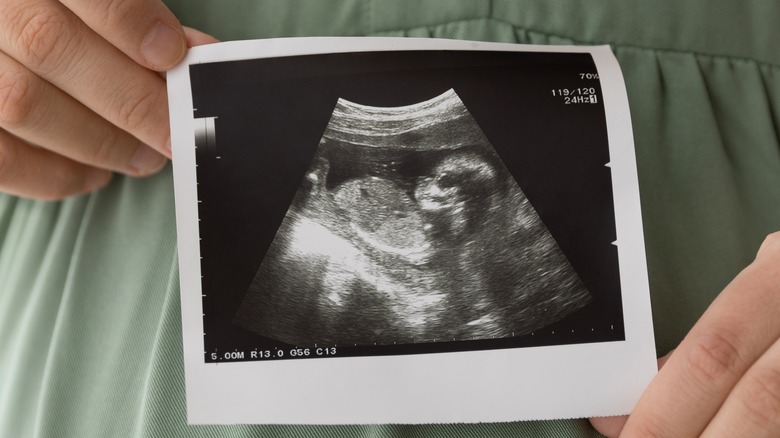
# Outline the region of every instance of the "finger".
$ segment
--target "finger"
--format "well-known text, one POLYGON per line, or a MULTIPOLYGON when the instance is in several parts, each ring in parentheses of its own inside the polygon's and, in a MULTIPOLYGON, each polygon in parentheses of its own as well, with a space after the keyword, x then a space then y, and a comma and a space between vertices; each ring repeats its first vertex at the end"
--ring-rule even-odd
MULTIPOLYGON (((598 417, 590 418, 589 420, 592 426, 601 434, 609 438, 617 438, 622 430, 629 417, 627 414, 626 416, 604 417, 598 417)), ((658 359, 657 363, 660 370, 663 367, 665 363, 671 355, 674 350, 666 355, 658 359)))
POLYGON ((675 349, 673 349, 668 353, 664 356, 658 359, 657 363, 658 367, 659 370, 663 368, 666 363, 672 355, 674 353, 675 349))
POLYGON ((701 435, 706 438, 726 437, 733 438, 755 438, 780 436, 780 342, 776 342, 770 350, 755 363, 748 372, 739 382, 712 421, 701 435))
POLYGON ((82 163, 135 176, 144 176, 161 169, 166 162, 165 158, 132 136, 111 124, 58 89, 30 72, 17 62, 0 52, 0 127, 25 140, 82 163))
MULTIPOLYGON (((210 35, 206 34, 195 29, 190 28, 185 26, 184 29, 187 40, 187 47, 189 48, 201 45, 210 44, 219 42, 218 40, 210 35)), ((161 78, 166 79, 166 72, 159 72, 158 74, 161 78)))
POLYGON ((195 29, 184 26, 184 30, 187 41, 187 47, 189 48, 201 45, 210 44, 219 42, 217 39, 210 35, 202 32, 195 29))
POLYGON ((627 436, 683 437, 698 436, 711 420, 744 373, 780 337, 780 327, 774 318, 780 309, 780 278, 773 271, 776 263, 766 263, 764 257, 760 257, 743 271, 729 284, 697 323, 647 389, 624 427, 623 433, 627 436))
POLYGON ((15 1, 0 1, 0 51, 5 52, 26 67, 64 91, 110 122, 146 143, 170 157, 167 99, 164 81, 153 72, 141 67, 97 35, 61 4, 48 0, 19 0, 15 1))
POLYGON ((139 64, 153 70, 162 71, 169 69, 182 59, 186 50, 185 34, 177 19, 160 0, 59 0, 85 22, 92 29, 139 64))
POLYGON ((619 435, 625 424, 628 419, 628 416, 616 416, 614 417, 595 417, 590 419, 590 422, 594 429, 608 438, 617 438, 619 435))
POLYGON ((757 261, 762 261, 780 254, 780 231, 771 234, 767 236, 761 245, 758 252, 756 257, 757 261))
POLYGON ((17 196, 45 200, 56 200, 93 191, 106 185, 111 178, 111 173, 105 170, 96 169, 86 165, 72 161, 62 156, 43 149, 34 147, 0 129, 0 191, 17 196))

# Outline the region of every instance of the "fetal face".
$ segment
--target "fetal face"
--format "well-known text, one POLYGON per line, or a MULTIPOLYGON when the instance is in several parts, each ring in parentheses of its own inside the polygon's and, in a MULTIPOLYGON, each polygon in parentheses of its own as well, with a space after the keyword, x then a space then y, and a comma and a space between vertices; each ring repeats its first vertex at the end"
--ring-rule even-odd
POLYGON ((455 239, 468 237, 482 221, 489 205, 503 194, 495 169, 479 155, 472 153, 455 153, 448 156, 435 166, 431 175, 420 178, 415 189, 415 198, 425 217, 429 219, 431 228, 436 224, 434 237, 442 239, 449 237, 455 239))
POLYGON ((340 100, 299 190, 233 321, 263 336, 296 345, 364 345, 477 339, 523 335, 556 321, 585 305, 591 297, 518 185, 455 93, 451 91, 431 100, 406 107, 390 108, 367 107, 340 100))

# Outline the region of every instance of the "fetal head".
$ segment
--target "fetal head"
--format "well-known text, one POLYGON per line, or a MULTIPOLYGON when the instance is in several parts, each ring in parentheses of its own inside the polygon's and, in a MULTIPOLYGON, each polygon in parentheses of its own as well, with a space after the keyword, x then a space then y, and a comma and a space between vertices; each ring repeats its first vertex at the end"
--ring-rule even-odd
POLYGON ((415 190, 415 197, 427 221, 431 224, 434 231, 457 236, 474 230, 479 224, 494 198, 498 189, 497 180, 497 172, 493 165, 477 154, 469 153, 448 156, 435 165, 430 173, 419 178, 415 190))
POLYGON ((377 251, 406 258, 412 262, 418 262, 424 259, 429 244, 425 238, 423 222, 416 203, 399 184, 390 179, 373 176, 368 176, 350 180, 340 185, 335 189, 333 198, 344 221, 342 225, 348 225, 347 235, 353 235, 356 240, 368 245, 377 251))

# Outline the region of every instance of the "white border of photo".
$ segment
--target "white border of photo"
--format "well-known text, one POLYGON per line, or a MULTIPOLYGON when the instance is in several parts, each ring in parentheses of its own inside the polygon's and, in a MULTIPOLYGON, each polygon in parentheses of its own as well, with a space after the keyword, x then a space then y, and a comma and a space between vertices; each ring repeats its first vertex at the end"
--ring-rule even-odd
POLYGON ((392 38, 291 38, 220 43, 192 48, 183 62, 168 74, 180 280, 187 411, 189 424, 336 424, 501 422, 620 415, 629 413, 657 371, 634 145, 627 96, 621 70, 609 46, 541 46, 430 39, 392 38), (204 362, 203 320, 193 107, 189 71, 190 64, 313 54, 393 50, 478 50, 533 52, 592 53, 599 74, 607 120, 616 222, 617 241, 626 341, 462 352, 411 355, 217 363, 204 362))

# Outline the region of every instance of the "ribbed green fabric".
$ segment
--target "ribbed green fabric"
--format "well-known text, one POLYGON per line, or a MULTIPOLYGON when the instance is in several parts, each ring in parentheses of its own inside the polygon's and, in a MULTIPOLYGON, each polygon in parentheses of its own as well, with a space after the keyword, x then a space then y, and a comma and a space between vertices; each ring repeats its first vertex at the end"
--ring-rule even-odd
MULTIPOLYGON (((679 341, 719 291, 752 258, 764 235, 780 228, 780 52, 771 46, 780 40, 774 18, 780 16, 780 3, 756 1, 705 1, 655 2, 604 0, 574 3, 565 1, 476 1, 432 0, 376 1, 172 0, 168 2, 186 24, 202 28, 223 39, 298 35, 400 35, 533 43, 612 43, 626 77, 634 127, 658 352, 664 353, 679 341)), ((473 425, 300 427, 296 426, 191 427, 186 425, 172 183, 170 170, 142 181, 118 177, 102 192, 58 203, 33 202, 0 195, 0 437, 463 437, 597 437, 585 420, 473 425)))
POLYGON ((435 26, 469 20, 482 19, 541 34, 558 36, 590 44, 603 43, 747 59, 776 65, 780 64, 780 53, 777 49, 776 19, 780 14, 780 3, 763 0, 746 0, 738 2, 730 0, 689 0, 673 2, 650 2, 614 0, 590 0, 586 2, 574 2, 567 0, 494 0, 490 1, 442 0, 288 0, 282 2, 267 0, 230 0, 226 2, 199 0, 165 0, 185 24, 209 31, 222 40, 313 35, 366 35, 371 33, 435 26))

